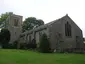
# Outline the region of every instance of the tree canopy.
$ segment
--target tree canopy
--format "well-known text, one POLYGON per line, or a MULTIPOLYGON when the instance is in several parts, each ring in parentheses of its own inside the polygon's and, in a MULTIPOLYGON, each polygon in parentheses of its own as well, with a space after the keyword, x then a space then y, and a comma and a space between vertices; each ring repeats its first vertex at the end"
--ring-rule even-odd
POLYGON ((11 12, 7 12, 0 15, 0 27, 3 23, 4 25, 4 22, 8 17, 10 13, 13 13, 11 12))
POLYGON ((28 19, 27 17, 23 23, 22 28, 23 28, 23 32, 27 30, 30 30, 34 28, 35 27, 37 27, 44 24, 44 21, 40 19, 36 19, 35 17, 28 17, 28 19))

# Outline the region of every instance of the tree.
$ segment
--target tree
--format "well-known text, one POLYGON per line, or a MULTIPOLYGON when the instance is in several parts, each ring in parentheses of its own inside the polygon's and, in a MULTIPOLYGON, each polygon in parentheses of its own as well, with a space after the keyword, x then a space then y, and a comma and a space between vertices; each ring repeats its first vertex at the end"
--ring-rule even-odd
POLYGON ((0 41, 2 45, 3 48, 7 48, 10 40, 10 33, 8 29, 2 29, 1 32, 1 41, 0 41))
POLYGON ((22 26, 23 30, 22 29, 23 32, 27 30, 30 30, 34 28, 44 24, 44 21, 40 19, 38 20, 34 17, 28 17, 28 18, 24 20, 26 21, 24 21, 22 26))
POLYGON ((43 34, 40 40, 40 46, 39 47, 41 52, 47 53, 45 52, 50 52, 50 44, 46 34, 43 34))
POLYGON ((8 17, 12 12, 7 12, 5 13, 0 15, 0 27, 2 28, 4 26, 5 22, 8 17))

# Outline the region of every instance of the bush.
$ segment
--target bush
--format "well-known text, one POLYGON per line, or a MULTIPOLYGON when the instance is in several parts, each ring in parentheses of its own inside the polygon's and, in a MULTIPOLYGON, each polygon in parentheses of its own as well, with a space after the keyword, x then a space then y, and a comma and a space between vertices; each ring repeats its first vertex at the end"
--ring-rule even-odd
POLYGON ((16 49, 17 49, 18 43, 17 39, 16 41, 13 42, 13 48, 16 49))
POLYGON ((40 41, 40 45, 39 46, 40 52, 46 53, 50 52, 50 44, 48 38, 47 40, 47 35, 45 34, 44 33, 41 37, 40 41))
POLYGON ((8 49, 14 49, 14 48, 13 44, 8 44, 8 49))
POLYGON ((20 48, 18 49, 27 49, 27 44, 25 43, 20 43, 20 48))
POLYGON ((32 41, 27 44, 27 48, 29 49, 32 48, 30 49, 35 49, 37 45, 36 44, 36 40, 34 38, 32 41))
POLYGON ((8 48, 9 43, 10 39, 10 33, 8 29, 1 29, 0 37, 0 41, 3 48, 8 48))

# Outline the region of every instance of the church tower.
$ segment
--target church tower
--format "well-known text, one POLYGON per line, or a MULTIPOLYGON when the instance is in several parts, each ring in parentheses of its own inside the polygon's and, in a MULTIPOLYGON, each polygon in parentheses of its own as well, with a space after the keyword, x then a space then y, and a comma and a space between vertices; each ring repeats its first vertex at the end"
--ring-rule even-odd
POLYGON ((20 35, 22 31, 22 16, 13 14, 14 13, 10 13, 10 15, 5 23, 7 24, 5 24, 6 26, 5 27, 9 30, 11 35, 10 38, 10 42, 8 43, 12 43, 17 40, 18 40, 20 35))

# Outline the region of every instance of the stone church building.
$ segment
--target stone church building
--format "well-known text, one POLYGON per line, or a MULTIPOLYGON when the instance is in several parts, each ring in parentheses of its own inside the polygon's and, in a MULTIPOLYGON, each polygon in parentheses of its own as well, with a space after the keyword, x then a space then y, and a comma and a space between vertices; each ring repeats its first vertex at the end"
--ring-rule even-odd
POLYGON ((75 48, 79 49, 83 49, 83 44, 84 46, 83 42, 83 38, 82 31, 71 18, 67 15, 64 16, 58 19, 44 25, 42 25, 29 31, 27 31, 23 33, 21 33, 22 27, 22 16, 11 14, 9 18, 8 17, 8 21, 9 21, 7 26, 6 26, 9 30, 11 34, 11 38, 10 43, 14 42, 15 40, 19 40, 20 43, 29 43, 30 40, 31 42, 34 38, 36 40, 37 48, 39 45, 39 41, 42 34, 45 33, 47 36, 50 42, 50 43, 51 47, 50 45, 51 50, 55 50, 56 49, 57 51, 61 51, 65 49, 75 49, 75 48))

